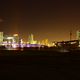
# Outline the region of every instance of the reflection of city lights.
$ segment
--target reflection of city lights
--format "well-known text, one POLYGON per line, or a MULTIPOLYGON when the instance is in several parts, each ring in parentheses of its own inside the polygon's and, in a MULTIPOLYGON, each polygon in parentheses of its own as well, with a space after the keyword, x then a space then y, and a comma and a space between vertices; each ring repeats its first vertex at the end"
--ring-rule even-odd
POLYGON ((3 42, 2 46, 3 44, 4 46, 8 44, 7 41, 3 42))
POLYGON ((11 41, 7 42, 10 44, 11 44, 11 41))
POLYGON ((12 44, 12 48, 17 48, 17 45, 16 44, 12 44))
POLYGON ((26 47, 31 47, 28 43, 26 47))
POLYGON ((23 46, 25 45, 21 44, 21 48, 25 47, 23 46))

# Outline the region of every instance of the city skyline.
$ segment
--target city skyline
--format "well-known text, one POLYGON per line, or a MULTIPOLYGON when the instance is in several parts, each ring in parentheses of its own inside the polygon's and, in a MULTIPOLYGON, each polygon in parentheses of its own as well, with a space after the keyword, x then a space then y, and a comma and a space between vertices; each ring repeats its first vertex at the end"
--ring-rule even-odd
POLYGON ((48 40, 50 42, 58 42, 67 41, 80 40, 80 30, 77 30, 75 36, 76 34, 76 38, 74 40, 73 38, 73 34, 71 30, 69 33, 69 39, 67 40, 56 40, 58 41, 55 40, 51 41, 47 38, 45 38, 41 40, 40 40, 35 37, 38 37, 33 34, 32 33, 27 36, 26 35, 27 39, 24 39, 26 38, 19 36, 21 35, 17 33, 11 34, 5 34, 5 32, 0 32, 0 36, 3 37, 0 39, 4 38, 4 39, 9 37, 12 38, 14 36, 18 36, 20 40, 21 39, 25 41, 24 42, 32 41, 30 42, 34 43, 35 41, 44 41, 48 40), (32 42, 33 40, 34 42, 32 42))
POLYGON ((7 34, 13 34, 17 33, 23 38, 26 40, 28 39, 28 35, 32 33, 33 34, 35 35, 35 39, 39 40, 48 39, 51 41, 58 41, 69 40, 70 38, 70 31, 72 31, 73 35, 72 34, 72 39, 76 39, 76 31, 79 30, 80 30, 80 9, 79 0, 74 0, 76 1, 68 0, 70 1, 66 0, 65 1, 63 0, 56 0, 58 1, 54 0, 55 1, 47 0, 48 1, 33 0, 21 1, 19 0, 15 1, 17 0, 12 1, 8 0, 7 1, 1 0, 0 3, 0 31, 6 32, 4 33, 7 34))

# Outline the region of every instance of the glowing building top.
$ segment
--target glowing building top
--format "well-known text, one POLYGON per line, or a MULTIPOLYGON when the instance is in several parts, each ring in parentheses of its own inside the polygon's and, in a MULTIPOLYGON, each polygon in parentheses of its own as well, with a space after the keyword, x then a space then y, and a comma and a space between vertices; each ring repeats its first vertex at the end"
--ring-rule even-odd
POLYGON ((34 40, 34 38, 33 34, 31 34, 28 39, 28 43, 31 44, 36 44, 38 42, 34 40))
POLYGON ((13 36, 20 36, 18 34, 14 34, 13 36))
POLYGON ((3 41, 4 36, 3 38, 3 32, 0 32, 0 45, 3 41))
POLYGON ((77 31, 77 40, 80 40, 80 31, 77 31))

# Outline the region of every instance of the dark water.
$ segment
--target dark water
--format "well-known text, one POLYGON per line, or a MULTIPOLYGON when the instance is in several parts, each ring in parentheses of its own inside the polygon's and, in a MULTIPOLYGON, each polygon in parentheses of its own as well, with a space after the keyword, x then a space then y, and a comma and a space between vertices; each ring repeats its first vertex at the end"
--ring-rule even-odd
POLYGON ((3 79, 1 78, 6 79, 10 79, 10 80, 14 79, 21 80, 19 79, 23 80, 25 79, 28 80, 34 80, 32 79, 37 80, 80 80, 80 54, 79 50, 78 52, 72 52, 64 53, 49 51, 0 51, 0 78, 3 79))

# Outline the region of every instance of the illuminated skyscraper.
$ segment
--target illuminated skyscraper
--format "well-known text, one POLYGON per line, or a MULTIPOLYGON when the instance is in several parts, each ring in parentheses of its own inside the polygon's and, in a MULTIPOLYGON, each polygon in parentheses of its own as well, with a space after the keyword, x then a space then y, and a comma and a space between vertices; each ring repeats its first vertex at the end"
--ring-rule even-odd
POLYGON ((80 31, 77 31, 77 40, 80 40, 80 31))
POLYGON ((80 46, 80 31, 77 31, 77 40, 79 40, 79 48, 80 46))
POLYGON ((13 37, 14 37, 14 41, 15 43, 19 43, 19 35, 18 34, 14 34, 13 37))
POLYGON ((31 34, 28 39, 28 43, 31 44, 36 44, 37 42, 38 41, 34 41, 34 37, 33 34, 31 34))
POLYGON ((28 41, 31 45, 33 41, 33 34, 31 34, 32 35, 29 35, 28 41))
POLYGON ((3 32, 0 32, 0 44, 2 44, 3 40, 3 32))

